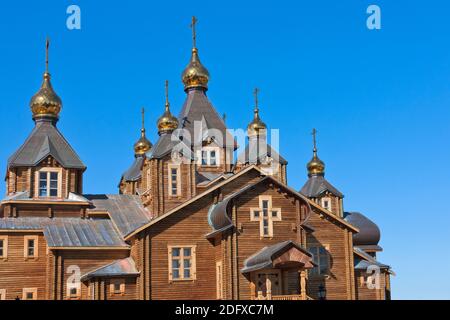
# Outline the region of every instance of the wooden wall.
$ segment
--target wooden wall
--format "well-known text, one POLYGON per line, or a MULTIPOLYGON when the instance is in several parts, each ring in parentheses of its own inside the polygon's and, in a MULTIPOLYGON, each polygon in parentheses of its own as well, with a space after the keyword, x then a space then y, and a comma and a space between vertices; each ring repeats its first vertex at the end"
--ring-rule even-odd
POLYGON ((320 285, 324 285, 327 291, 327 299, 355 299, 354 288, 353 259, 353 250, 351 232, 347 229, 332 221, 323 215, 321 216, 319 210, 314 208, 314 211, 308 221, 308 225, 312 227, 315 231, 311 234, 307 234, 307 246, 317 243, 323 245, 329 246, 330 262, 330 272, 328 277, 322 276, 316 276, 310 275, 308 279, 308 295, 314 298, 318 298, 317 292, 320 285))
POLYGON ((0 234, 8 236, 8 255, 7 259, 0 259, 0 289, 6 289, 6 295, 7 299, 14 299, 18 297, 22 300, 22 288, 37 288, 38 299, 46 299, 46 281, 47 255, 47 249, 45 240, 42 233, 32 232, 11 232, 7 233, 3 232, 0 234), (38 235, 38 258, 24 258, 24 236, 28 235, 38 235))

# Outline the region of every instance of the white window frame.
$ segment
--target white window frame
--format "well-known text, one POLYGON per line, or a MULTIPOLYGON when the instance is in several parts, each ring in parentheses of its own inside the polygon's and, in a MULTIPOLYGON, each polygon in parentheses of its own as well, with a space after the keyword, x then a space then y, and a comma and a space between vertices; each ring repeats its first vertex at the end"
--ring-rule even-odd
POLYGON ((331 212, 332 212, 332 199, 329 197, 325 197, 321 198, 321 206, 325 209, 331 212), (325 206, 325 201, 328 201, 328 206, 325 206))
POLYGON ((312 276, 325 276, 329 275, 330 269, 330 244, 325 244, 313 243, 308 246, 308 251, 313 254, 313 261, 318 265, 312 269, 311 270, 309 274, 312 276), (321 268, 320 257, 324 257, 325 255, 327 269, 323 272, 322 273, 321 268), (324 255, 325 254, 320 255, 320 250, 319 252, 319 256, 317 256, 317 253, 320 248, 324 248, 326 250, 326 254, 324 255), (315 252, 310 252, 312 251, 313 248, 315 252))
POLYGON ((181 168, 179 164, 168 164, 168 193, 170 197, 177 197, 181 196, 181 168), (177 187, 176 194, 173 193, 172 184, 172 171, 173 169, 177 170, 177 178, 176 176, 177 182, 176 180, 177 187))
POLYGON ((61 198, 62 196, 62 168, 57 168, 45 167, 36 171, 35 176, 35 194, 37 198, 61 198), (47 196, 40 196, 39 191, 40 177, 40 173, 47 173, 47 196), (58 178, 57 187, 57 196, 50 196, 50 174, 52 173, 57 173, 57 180, 58 178))
POLYGON ((258 221, 260 224, 260 238, 273 238, 273 222, 282 220, 281 208, 272 208, 272 196, 259 196, 259 208, 250 208, 250 221, 258 221), (263 215, 263 204, 264 200, 268 202, 267 211, 267 222, 268 234, 265 233, 265 228, 264 223, 266 220, 263 215), (273 212, 276 212, 276 216, 273 216, 273 212), (255 215, 258 211, 258 216, 255 215))
POLYGON ((39 256, 39 243, 38 238, 40 238, 36 235, 31 235, 33 236, 24 236, 24 257, 33 259, 34 258, 38 258, 39 256), (34 240, 34 255, 29 255, 29 245, 28 241, 30 240, 34 240))
POLYGON ((196 280, 196 245, 168 245, 168 270, 169 282, 188 281, 192 281, 196 280), (180 256, 175 259, 180 261, 179 268, 179 277, 174 279, 173 274, 173 268, 172 262, 174 257, 172 255, 173 249, 180 249, 180 256), (188 278, 184 277, 184 268, 185 270, 184 263, 185 258, 184 255, 184 249, 191 249, 190 264, 190 277, 188 278))
POLYGON ((23 288, 22 293, 22 300, 37 300, 37 288, 23 288), (27 295, 28 293, 32 293, 33 294, 33 298, 31 299, 27 299, 27 295))
POLYGON ((6 289, 0 289, 0 301, 5 300, 6 300, 6 289))
POLYGON ((0 241, 1 239, 3 241, 3 245, 2 249, 3 253, 4 254, 0 255, 0 259, 7 259, 8 257, 8 236, 0 236, 0 241))
POLYGON ((217 167, 221 165, 221 160, 220 147, 206 146, 201 148, 198 152, 198 159, 199 159, 198 163, 200 166, 207 167, 217 167), (211 152, 215 152, 215 158, 216 162, 215 164, 211 164, 211 152), (206 164, 203 163, 203 152, 206 152, 206 164))

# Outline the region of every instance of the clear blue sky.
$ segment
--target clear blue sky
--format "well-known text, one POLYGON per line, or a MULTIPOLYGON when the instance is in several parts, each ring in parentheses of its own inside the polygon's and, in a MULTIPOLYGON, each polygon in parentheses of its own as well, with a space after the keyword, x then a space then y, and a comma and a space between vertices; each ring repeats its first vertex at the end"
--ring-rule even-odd
POLYGON ((211 73, 209 96, 220 113, 226 112, 229 128, 245 127, 250 120, 253 102, 252 91, 256 85, 261 89, 260 103, 263 120, 271 127, 281 129, 281 154, 289 160, 289 183, 298 190, 306 180, 305 164, 311 157, 311 128, 316 127, 318 131, 319 156, 326 162, 326 177, 345 194, 345 209, 361 211, 376 221, 382 229, 381 244, 385 250, 378 259, 391 265, 397 273, 392 282, 393 298, 450 298, 450 279, 445 274, 450 268, 449 162, 450 84, 450 3, 446 1, 387 1, 383 0, 325 1, 202 1, 40 1, 29 2, 10 1, 0 4, 0 108, 2 115, 0 158, 6 168, 6 159, 20 146, 33 127, 28 101, 40 86, 44 63, 44 42, 47 35, 52 39, 50 68, 54 86, 64 103, 59 127, 88 167, 85 176, 85 193, 116 193, 121 173, 129 166, 133 158, 132 146, 139 134, 141 105, 147 107, 147 129, 152 142, 157 139, 155 123, 164 106, 164 79, 171 82, 171 103, 177 114, 185 97, 179 75, 189 59, 191 45, 190 18, 194 13, 198 18, 198 44, 201 59, 211 73), (374 2, 382 9, 382 30, 370 32, 366 27, 366 8, 374 2), (82 30, 69 31, 66 27, 66 7, 77 3, 82 9, 82 30))

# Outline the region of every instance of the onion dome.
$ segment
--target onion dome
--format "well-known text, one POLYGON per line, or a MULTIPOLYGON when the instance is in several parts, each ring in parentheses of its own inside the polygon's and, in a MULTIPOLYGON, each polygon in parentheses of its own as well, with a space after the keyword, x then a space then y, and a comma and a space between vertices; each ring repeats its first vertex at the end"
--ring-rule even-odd
POLYGON ((46 71, 44 72, 42 85, 38 92, 31 98, 30 105, 31 110, 33 115, 33 119, 36 120, 44 118, 48 118, 52 119, 57 120, 60 112, 62 108, 62 102, 58 95, 55 92, 51 84, 50 78, 51 78, 50 74, 48 71, 48 55, 49 41, 47 38, 46 45, 46 71))
POLYGON ((185 91, 186 91, 192 88, 201 88, 207 91, 208 87, 208 83, 210 75, 207 69, 201 64, 200 60, 196 46, 196 34, 195 27, 197 20, 195 17, 193 17, 191 26, 193 35, 193 45, 191 58, 189 63, 182 73, 182 81, 184 85, 185 91))
POLYGON ((380 230, 378 226, 371 220, 362 214, 358 212, 346 212, 344 219, 359 229, 359 232, 353 235, 353 242, 354 246, 371 246, 374 248, 378 247, 378 244, 380 240, 380 230))
POLYGON ((258 95, 259 89, 255 88, 254 92, 255 98, 254 118, 253 119, 247 127, 247 132, 249 137, 260 136, 258 135, 264 134, 266 133, 267 127, 265 123, 260 119, 259 112, 258 99, 258 95))
POLYGON ((134 144, 134 147, 135 155, 138 156, 144 155, 146 153, 151 149, 152 145, 150 141, 146 138, 145 124, 144 120, 145 116, 145 111, 143 107, 142 110, 142 121, 141 136, 139 140, 134 144))
POLYGON ((166 80, 165 86, 166 96, 165 111, 161 117, 159 118, 157 122, 158 132, 160 135, 164 133, 170 133, 176 129, 178 128, 178 119, 174 116, 172 114, 170 110, 170 105, 168 95, 168 81, 166 80))
POLYGON ((317 154, 316 139, 316 133, 317 133, 316 129, 313 129, 312 136, 313 134, 313 146, 314 144, 313 153, 313 158, 309 161, 307 165, 308 175, 310 177, 314 175, 318 175, 323 176, 325 172, 325 163, 321 160, 319 158, 317 154))

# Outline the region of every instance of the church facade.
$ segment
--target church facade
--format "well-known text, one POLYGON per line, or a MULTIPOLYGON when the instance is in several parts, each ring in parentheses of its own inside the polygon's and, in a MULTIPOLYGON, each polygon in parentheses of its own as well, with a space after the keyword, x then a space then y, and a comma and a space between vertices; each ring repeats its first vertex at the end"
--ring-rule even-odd
POLYGON ((186 97, 178 118, 172 114, 166 81, 166 100, 162 116, 157 121, 158 139, 153 145, 147 138, 143 120, 140 139, 134 144, 135 160, 121 177, 117 194, 83 194, 83 177, 87 168, 57 127, 62 103, 52 86, 47 62, 42 85, 30 102, 34 127, 26 140, 8 160, 6 170, 6 195, 0 203, 0 300, 22 299, 27 300, 125 300, 198 299, 299 300, 329 299, 354 300, 366 299, 375 300, 390 299, 390 285, 391 267, 378 261, 380 231, 376 224, 361 213, 344 211, 344 195, 325 178, 325 163, 318 158, 314 130, 313 156, 307 167, 308 176, 302 190, 296 190, 288 185, 288 162, 268 142, 266 125, 261 118, 256 91, 253 118, 247 128, 247 141, 243 152, 235 156, 238 146, 235 138, 207 97, 209 73, 200 60, 195 40, 195 19, 193 19, 193 45, 190 62, 182 74, 186 97))

